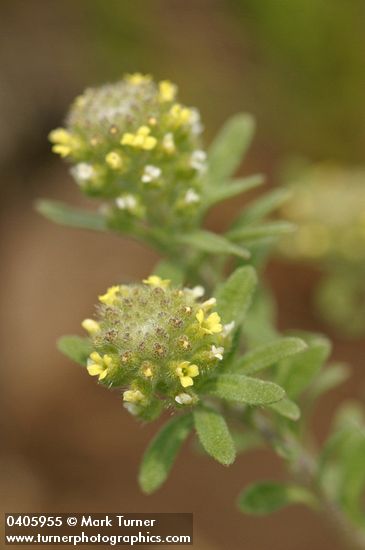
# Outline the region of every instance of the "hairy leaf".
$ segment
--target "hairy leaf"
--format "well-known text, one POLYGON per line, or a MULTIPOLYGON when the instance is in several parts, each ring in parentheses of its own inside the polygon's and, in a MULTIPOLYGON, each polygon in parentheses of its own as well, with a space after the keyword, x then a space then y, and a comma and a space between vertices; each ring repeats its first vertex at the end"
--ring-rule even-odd
POLYGON ((142 460, 139 475, 139 483, 142 490, 146 493, 151 493, 155 491, 164 483, 168 476, 172 467, 174 461, 183 443, 191 431, 193 424, 193 419, 191 414, 176 417, 169 421, 157 434, 148 447, 142 460))
POLYGON ((289 397, 295 399, 307 387, 317 374, 329 355, 331 348, 329 341, 322 336, 306 334, 298 334, 307 343, 308 348, 302 352, 285 359, 279 363, 278 378, 278 383, 284 387, 289 397))
POLYGON ((84 337, 80 337, 75 335, 76 336, 64 336, 59 339, 57 343, 58 349, 65 355, 72 360, 82 365, 82 366, 86 366, 87 360, 89 356, 93 349, 91 343, 89 339, 84 337))
POLYGON ((279 188, 265 194, 249 205, 234 223, 232 229, 237 229, 243 226, 259 221, 269 214, 274 211, 285 202, 287 201, 291 194, 288 189, 279 188))
POLYGON ((291 420, 296 421, 300 418, 301 413, 299 408, 296 403, 285 397, 281 400, 268 406, 282 416, 291 420))
POLYGON ((248 191, 259 186, 264 182, 264 177, 260 174, 255 175, 226 182, 220 186, 208 186, 205 194, 203 208, 208 208, 214 204, 237 195, 248 191))
POLYGON ((47 200, 41 199, 36 202, 36 207, 37 211, 50 220, 58 224, 79 228, 102 231, 107 229, 107 225, 105 219, 101 214, 71 207, 59 201, 47 200))
POLYGON ((246 259, 250 257, 250 252, 246 249, 238 245, 233 244, 223 236, 204 230, 198 230, 193 232, 177 236, 176 241, 182 244, 188 245, 198 250, 209 253, 233 255, 246 259))
POLYGON ((253 484, 246 488, 239 497, 238 504, 241 511, 253 515, 267 515, 286 506, 299 503, 311 506, 311 507, 316 505, 315 497, 304 487, 297 485, 267 481, 253 484))
POLYGON ((296 229, 296 226, 289 222, 283 221, 277 221, 275 222, 267 223, 255 226, 248 225, 228 232, 225 236, 233 242, 243 242, 249 244, 264 240, 270 240, 292 232, 296 229))
POLYGON ((231 401, 235 401, 245 403, 251 405, 266 405, 277 402, 284 398, 285 392, 281 387, 274 383, 253 378, 238 374, 222 374, 209 381, 204 388, 206 392, 217 397, 231 401))
POLYGON ((248 352, 239 360, 235 364, 234 369, 244 373, 245 374, 251 374, 256 373, 276 363, 280 360, 298 353, 301 352, 307 348, 307 344, 301 339, 293 337, 284 337, 260 346, 248 352))
POLYGON ((195 426, 200 442, 207 453, 223 465, 228 465, 234 462, 236 452, 233 440, 223 416, 219 413, 211 409, 203 408, 197 408, 194 412, 194 418, 195 426))
POLYGON ((255 270, 250 266, 245 266, 237 269, 233 272, 224 284, 220 285, 215 293, 217 301, 217 309, 224 323, 229 323, 234 320, 236 328, 242 324, 245 318, 247 311, 250 307, 253 295, 257 282, 257 278, 255 270))
POLYGON ((208 157, 208 172, 207 177, 210 182, 219 184, 224 181, 235 172, 240 165, 246 152, 250 145, 252 140, 255 125, 253 119, 250 115, 242 113, 234 116, 227 121, 210 147, 208 157))

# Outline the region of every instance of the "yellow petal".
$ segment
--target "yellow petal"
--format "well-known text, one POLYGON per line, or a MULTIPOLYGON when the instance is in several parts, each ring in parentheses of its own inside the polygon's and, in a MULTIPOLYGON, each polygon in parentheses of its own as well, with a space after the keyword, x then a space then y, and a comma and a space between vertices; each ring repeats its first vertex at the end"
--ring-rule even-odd
POLYGON ((204 319, 204 313, 202 309, 199 309, 196 315, 196 318, 201 325, 204 319))
POLYGON ((90 355, 90 359, 95 363, 99 363, 99 365, 102 361, 102 359, 99 353, 94 351, 90 355))
POLYGON ((87 366, 87 370, 90 375, 93 376, 101 375, 104 371, 104 368, 100 365, 95 364, 91 364, 87 366))
POLYGON ((109 355, 105 355, 104 354, 103 359, 104 364, 108 367, 112 364, 113 360, 109 355))
POLYGON ((95 320, 91 319, 85 319, 81 324, 82 327, 91 335, 92 335, 99 331, 100 329, 100 325, 95 320))
POLYGON ((193 364, 189 366, 187 370, 189 376, 191 377, 195 377, 199 375, 199 369, 197 365, 193 364))
POLYGON ((99 379, 100 380, 104 379, 107 375, 108 374, 108 370, 105 368, 101 374, 100 372, 99 379))
POLYGON ((186 387, 192 386, 194 384, 193 379, 189 376, 184 376, 180 378, 181 385, 185 388, 186 387))

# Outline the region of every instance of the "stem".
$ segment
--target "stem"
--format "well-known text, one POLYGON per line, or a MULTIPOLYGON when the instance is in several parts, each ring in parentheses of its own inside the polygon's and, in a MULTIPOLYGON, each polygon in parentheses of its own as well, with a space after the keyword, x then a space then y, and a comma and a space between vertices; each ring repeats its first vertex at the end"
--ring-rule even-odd
MULTIPOLYGON (((353 550, 365 550, 365 533, 357 528, 334 502, 332 502, 324 492, 318 480, 318 460, 316 454, 308 449, 296 439, 292 438, 290 441, 290 448, 294 451, 293 455, 298 458, 294 460, 287 461, 288 471, 291 480, 311 491, 319 504, 318 510, 326 520, 331 527, 338 532, 346 548, 353 550)), ((288 443, 263 414, 257 414, 253 419, 253 423, 254 429, 258 431, 265 442, 274 448, 279 444, 287 448, 288 443)))

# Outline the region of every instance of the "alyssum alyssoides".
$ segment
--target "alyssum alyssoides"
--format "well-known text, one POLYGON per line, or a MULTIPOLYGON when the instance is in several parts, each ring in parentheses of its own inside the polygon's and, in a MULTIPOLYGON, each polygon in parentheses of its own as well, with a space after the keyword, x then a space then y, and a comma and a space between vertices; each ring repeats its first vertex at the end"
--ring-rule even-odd
POLYGON ((204 291, 201 286, 193 289, 172 287, 169 280, 164 280, 153 274, 142 284, 122 285, 113 286, 99 297, 96 319, 85 319, 81 325, 89 334, 93 349, 86 365, 90 375, 97 376, 101 384, 109 388, 123 387, 123 401, 129 412, 146 420, 151 420, 159 414, 163 407, 184 407, 198 403, 199 386, 206 377, 217 369, 226 349, 230 346, 233 323, 222 325, 220 316, 214 309, 216 302, 215 298, 199 301, 204 291))

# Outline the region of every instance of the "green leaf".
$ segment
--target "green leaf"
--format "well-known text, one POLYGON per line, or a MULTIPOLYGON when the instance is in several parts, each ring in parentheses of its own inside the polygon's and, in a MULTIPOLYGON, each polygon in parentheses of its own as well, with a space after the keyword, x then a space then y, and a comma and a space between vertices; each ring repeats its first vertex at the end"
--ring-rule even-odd
POLYGON ((278 362, 278 361, 301 352, 307 348, 307 344, 301 339, 293 337, 284 337, 260 346, 248 352, 235 364, 234 369, 235 371, 239 370, 245 374, 254 374, 278 362))
POLYGON ((299 408, 296 403, 285 397, 281 400, 268 406, 282 416, 286 418, 291 420, 296 421, 300 418, 301 413, 299 408))
POLYGON ((218 254, 231 254, 240 257, 244 259, 248 259, 251 253, 246 249, 231 242, 223 236, 204 230, 199 230, 183 235, 179 235, 175 238, 178 243, 188 245, 203 252, 218 254))
POLYGON ((41 200, 36 201, 36 210, 48 219, 58 224, 79 228, 102 231, 107 229, 107 225, 104 217, 99 213, 73 208, 61 202, 41 199, 41 200))
POLYGON ((193 419, 191 414, 176 417, 169 421, 157 434, 148 447, 142 460, 139 475, 139 483, 142 490, 146 493, 151 493, 155 491, 164 483, 168 476, 172 467, 174 461, 183 443, 191 431, 193 424, 193 419))
POLYGON ((250 203, 244 211, 233 224, 232 229, 238 229, 238 228, 258 221, 274 211, 285 202, 286 202, 291 195, 291 192, 287 189, 279 188, 265 194, 252 203, 250 203))
POLYGON ((239 497, 238 504, 241 511, 253 515, 267 515, 288 505, 301 503, 312 507, 316 507, 316 500, 313 494, 303 487, 299 485, 289 484, 268 481, 253 484, 246 488, 239 497))
POLYGON ((333 433, 324 444, 319 463, 318 474, 321 484, 328 496, 337 502, 354 522, 364 527, 365 521, 363 502, 363 497, 365 493, 365 428, 363 422, 363 411, 357 403, 351 402, 341 408, 333 427, 333 433))
POLYGON ((300 353, 280 361, 278 368, 278 383, 284 387, 289 397, 295 400, 307 387, 317 374, 329 355, 331 349, 330 342, 322 336, 306 334, 302 333, 298 335, 307 343, 308 348, 300 353))
POLYGON ((163 279, 167 279, 171 280, 174 285, 179 286, 183 284, 184 280, 184 274, 181 268, 175 264, 166 260, 161 260, 154 269, 154 273, 163 279))
POLYGON ((89 356, 93 349, 92 345, 89 339, 84 337, 74 336, 63 336, 58 340, 57 345, 58 349, 65 355, 72 360, 82 365, 82 366, 86 366, 87 360, 89 356))
POLYGON ((208 208, 214 204, 237 195, 248 191, 259 186, 264 182, 264 177, 260 174, 238 179, 232 181, 228 181, 219 186, 207 186, 205 195, 204 196, 203 205, 204 209, 208 208))
POLYGON ((223 465, 229 465, 233 463, 235 458, 236 453, 234 443, 224 418, 220 413, 211 409, 203 408, 197 408, 194 412, 194 418, 195 426, 200 442, 207 453, 223 465))
POLYGON ((254 131, 255 124, 253 119, 250 115, 242 113, 234 116, 227 121, 210 147, 208 155, 208 172, 207 177, 209 182, 219 184, 233 174, 241 164, 244 155, 248 149, 251 143, 254 131))
POLYGON ((250 349, 268 342, 277 340, 279 335, 275 328, 276 324, 276 304, 273 298, 271 291, 262 286, 262 280, 254 295, 252 306, 250 308, 250 313, 246 318, 243 331, 244 341, 248 349, 250 349))
POLYGON ((255 243, 258 241, 274 239, 288 233, 292 233, 296 228, 296 226, 289 222, 281 221, 273 222, 255 226, 245 226, 238 229, 232 230, 226 233, 226 237, 232 241, 237 242, 243 242, 247 244, 255 243))
POLYGON ((257 282, 257 276, 255 270, 250 266, 244 266, 235 270, 226 281, 226 282, 219 286, 215 294, 217 301, 217 310, 224 323, 229 323, 234 321, 237 329, 243 322, 247 312, 251 304, 254 292, 257 282))
POLYGON ((312 399, 316 399, 323 394, 333 389, 344 382, 350 375, 350 371, 349 367, 345 364, 341 363, 332 363, 317 375, 312 382, 310 390, 310 396, 312 399))
POLYGON ((222 374, 208 381, 204 389, 208 394, 231 401, 235 401, 252 405, 266 405, 274 403, 284 398, 285 392, 281 387, 274 383, 254 378, 239 374, 222 374))

